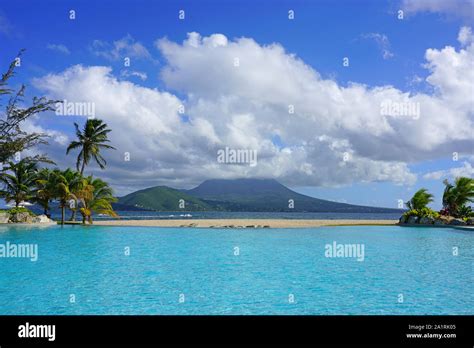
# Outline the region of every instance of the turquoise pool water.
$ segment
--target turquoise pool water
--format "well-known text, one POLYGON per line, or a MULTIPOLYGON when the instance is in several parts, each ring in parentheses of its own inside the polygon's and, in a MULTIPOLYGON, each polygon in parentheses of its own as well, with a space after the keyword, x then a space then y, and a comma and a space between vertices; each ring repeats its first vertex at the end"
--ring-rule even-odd
POLYGON ((0 314, 310 314, 474 314, 473 264, 474 260, 474 233, 447 228, 369 227, 365 226, 300 229, 275 229, 241 230, 110 227, 55 226, 42 229, 30 229, 23 227, 0 227, 0 244, 38 244, 38 260, 34 262, 25 258, 0 258, 0 314), (364 261, 349 257, 325 257, 326 245, 341 244, 364 245, 364 261), (453 247, 458 247, 458 256, 453 255, 453 247))

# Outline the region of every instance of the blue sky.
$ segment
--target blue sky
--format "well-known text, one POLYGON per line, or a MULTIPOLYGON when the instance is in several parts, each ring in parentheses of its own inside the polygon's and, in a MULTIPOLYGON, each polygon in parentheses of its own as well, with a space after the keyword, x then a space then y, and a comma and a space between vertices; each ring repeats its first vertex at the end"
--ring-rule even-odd
MULTIPOLYGON (((270 6, 270 1, 226 1, 222 3, 214 1, 137 1, 132 5, 130 1, 46 1, 41 4, 23 1, 3 2, 2 13, 10 24, 9 34, 1 36, 8 48, 1 57, 2 64, 7 64, 20 48, 27 48, 31 76, 37 76, 44 72, 60 70, 74 64, 104 64, 103 60, 90 54, 88 48, 93 40, 114 41, 128 34, 150 47, 158 37, 167 37, 173 41, 182 41, 188 32, 196 31, 205 36, 218 32, 230 37, 251 37, 261 44, 281 43, 289 52, 294 53, 308 64, 327 76, 335 76, 340 83, 355 81, 374 85, 391 84, 400 88, 410 88, 409 79, 414 75, 427 75, 421 65, 426 47, 442 47, 450 42, 455 44, 460 25, 466 21, 446 18, 438 14, 423 13, 404 21, 397 20, 397 1, 272 1, 270 6), (395 59, 384 60, 375 41, 361 38, 364 33, 383 33, 390 38, 391 50, 396 53, 395 59), (67 47, 72 52, 70 56, 59 59, 46 46, 54 41, 67 47), (342 68, 341 57, 350 56, 352 69, 342 68), (286 14, 290 8, 295 11, 295 21, 289 21, 286 14), (181 8, 186 11, 185 21, 178 20, 178 12, 181 8), (76 18, 73 22, 67 17, 70 9, 76 10, 76 18)), ((159 80, 155 79, 147 82, 148 86, 155 87, 159 80)), ((147 69, 145 63, 142 68, 147 69)))
MULTIPOLYGON (((176 187, 190 187, 207 177, 274 176, 297 191, 318 197, 353 203, 395 207, 399 199, 407 200, 418 187, 426 187, 440 199, 443 178, 453 179, 452 170, 472 175, 473 145, 472 136, 445 137, 440 119, 434 120, 432 133, 440 132, 430 148, 417 145, 425 140, 423 131, 413 133, 417 140, 409 139, 401 126, 389 123, 393 129, 378 130, 375 125, 368 126, 364 122, 378 123, 377 119, 347 113, 325 130, 320 130, 327 117, 317 104, 312 110, 312 98, 293 97, 293 90, 288 95, 304 104, 303 122, 315 129, 314 136, 320 143, 314 143, 311 134, 306 134, 298 141, 298 128, 286 130, 276 115, 270 127, 257 110, 275 110, 277 102, 266 97, 267 88, 246 94, 240 77, 223 70, 220 80, 200 66, 207 59, 197 60, 195 73, 190 67, 195 61, 183 42, 191 32, 200 33, 200 40, 215 34, 222 34, 235 45, 233 53, 264 49, 270 59, 291 59, 291 76, 296 86, 306 79, 298 61, 319 75, 308 77, 316 92, 321 81, 333 81, 343 93, 341 98, 353 98, 352 83, 364 85, 360 99, 373 98, 375 87, 390 86, 399 94, 431 96, 429 110, 440 104, 453 111, 453 116, 445 115, 451 125, 445 129, 459 128, 472 133, 472 105, 455 101, 446 86, 454 85, 472 98, 472 82, 447 81, 444 64, 450 64, 449 54, 470 54, 470 36, 462 42, 457 38, 462 28, 469 28, 473 19, 466 0, 444 5, 435 0, 430 6, 423 1, 207 1, 76 1, 8 2, 2 0, 0 8, 0 65, 6 67, 21 48, 27 48, 14 83, 28 85, 28 96, 41 95, 62 99, 75 94, 68 90, 63 96, 54 79, 44 79, 50 73, 69 87, 92 71, 63 74, 76 64, 85 67, 110 67, 110 72, 101 72, 116 82, 104 77, 104 83, 133 83, 134 93, 153 91, 170 94, 186 106, 186 114, 180 116, 189 138, 203 143, 198 145, 166 135, 166 110, 157 122, 155 144, 137 144, 138 140, 129 142, 110 157, 111 166, 105 173, 91 167, 91 172, 111 179, 119 194, 154 184, 166 184, 176 187), (215 148, 217 140, 204 140, 200 132, 186 128, 198 124, 198 118, 214 126, 220 146, 242 146, 244 134, 231 133, 233 120, 250 120, 258 125, 248 144, 270 141, 270 145, 257 145, 263 167, 252 171, 232 167, 232 171, 213 171, 214 163, 205 161, 202 172, 198 171, 187 180, 184 175, 200 164, 195 159, 202 156, 197 149, 215 148), (131 175, 140 165, 120 162, 121 153, 134 144, 145 152, 152 153, 155 146, 167 147, 166 138, 178 148, 188 166, 182 168, 179 159, 169 159, 167 154, 150 154, 143 162, 155 163, 142 172, 147 176, 131 175), (330 141, 329 149, 346 146, 361 162, 345 173, 330 174, 340 166, 328 163, 328 156, 318 153, 330 141), (240 97, 238 104, 229 110, 214 99, 240 97), (359 127, 367 127, 367 136, 354 130, 348 120, 358 117, 359 127), (430 70, 425 54, 429 48, 441 53, 433 56, 430 70), (383 149, 391 144, 393 149, 402 146, 405 156, 383 149), (274 43, 285 49, 283 56, 268 46, 274 43), (223 110, 221 118, 211 118, 209 110, 223 110), (242 37, 253 39, 257 47, 238 41, 242 37), (131 57, 131 67, 124 68, 123 57, 131 57), (452 152, 458 148, 459 161, 452 161, 452 152), (178 10, 185 10, 185 20, 178 20, 178 10), (208 77, 212 88, 198 82, 208 77), (349 67, 342 66, 343 57, 349 57, 349 67), (294 20, 288 20, 288 10, 295 12, 294 20), (76 19, 69 19, 69 10, 75 10, 76 19), (400 9, 404 10, 404 19, 396 18, 400 9), (303 168, 299 171, 287 169, 290 165, 303 168), (168 39, 160 47, 157 41, 164 38, 168 39), (125 49, 114 51, 117 43, 125 49), (449 45, 455 52, 442 50, 449 45)), ((72 137, 72 122, 84 122, 83 116, 59 117, 52 113, 38 118, 33 124, 60 136, 72 137)), ((73 166, 74 157, 65 158, 60 139, 43 150, 51 153, 58 164, 73 166)), ((118 119, 110 107, 98 105, 103 117, 110 125, 118 119)), ((199 57, 210 52, 203 40, 196 49, 202 50, 199 57)), ((137 138, 154 135, 137 130, 129 134, 137 138)), ((263 62, 261 70, 266 76, 272 75, 263 62)), ((275 80, 273 84, 285 85, 285 80, 275 80)), ((309 93, 303 82, 301 95, 309 93)), ((283 87, 273 92, 285 96, 283 87)), ((357 104, 357 98, 346 102, 357 104)), ((275 62, 275 70, 283 65, 275 62)), ((314 104, 325 102, 315 98, 314 104)), ((113 96, 100 95, 102 100, 113 96)), ((173 126, 174 134, 181 130, 173 126)))

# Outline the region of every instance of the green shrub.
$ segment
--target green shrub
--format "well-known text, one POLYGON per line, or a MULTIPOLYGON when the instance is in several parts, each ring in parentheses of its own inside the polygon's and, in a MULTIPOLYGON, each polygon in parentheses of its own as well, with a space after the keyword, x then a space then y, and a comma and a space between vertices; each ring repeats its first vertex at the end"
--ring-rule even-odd
POLYGON ((31 216, 36 216, 33 212, 28 209, 24 207, 15 207, 8 210, 8 213, 12 215, 14 214, 21 213, 27 213, 31 216))
POLYGON ((427 207, 423 207, 423 208, 416 210, 418 209, 412 209, 408 211, 403 214, 406 218, 413 216, 420 217, 418 218, 425 217, 430 217, 436 219, 439 217, 439 213, 427 207))
POLYGON ((457 215, 461 218, 466 220, 469 218, 474 217, 474 212, 470 206, 463 205, 458 209, 458 213, 457 215))
POLYGON ((403 216, 407 218, 413 216, 418 216, 418 211, 416 209, 412 209, 408 211, 404 213, 403 212, 403 216))

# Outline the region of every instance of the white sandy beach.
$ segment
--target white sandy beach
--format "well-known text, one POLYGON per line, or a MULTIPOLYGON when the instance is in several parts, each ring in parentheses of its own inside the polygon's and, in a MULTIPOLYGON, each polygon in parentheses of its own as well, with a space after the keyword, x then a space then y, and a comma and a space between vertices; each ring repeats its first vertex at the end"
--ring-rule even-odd
POLYGON ((114 226, 139 226, 162 227, 198 227, 207 228, 211 227, 218 228, 224 227, 231 228, 237 228, 241 227, 250 228, 262 227, 273 228, 301 228, 325 226, 360 225, 395 225, 399 220, 329 220, 291 219, 201 219, 182 219, 180 220, 125 220, 103 221, 95 221, 93 225, 114 226))

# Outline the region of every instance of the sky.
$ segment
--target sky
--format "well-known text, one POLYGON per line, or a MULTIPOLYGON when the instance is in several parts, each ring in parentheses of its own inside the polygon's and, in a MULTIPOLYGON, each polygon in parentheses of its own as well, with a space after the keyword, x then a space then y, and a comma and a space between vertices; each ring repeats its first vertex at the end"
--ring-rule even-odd
MULTIPOLYGON (((27 85, 26 102, 36 95, 66 102, 62 105, 86 105, 111 127, 110 140, 117 150, 103 152, 108 164, 105 171, 92 164, 85 170, 110 182, 118 195, 157 185, 166 185, 177 188, 192 188, 207 179, 252 177, 273 178, 303 194, 343 202, 396 208, 401 200, 406 202, 417 189, 424 187, 435 195, 434 208, 440 208, 444 179, 452 180, 457 176, 473 176, 474 154, 474 48, 473 39, 474 1, 403 0, 287 1, 48 1, 0 1, 0 65, 4 71, 22 48, 26 49, 12 83, 14 87, 27 85), (216 153, 225 149, 255 151, 257 164, 218 162, 216 153)), ((43 113, 25 123, 25 130, 45 132, 50 135, 50 145, 29 151, 47 153, 60 167, 75 166, 75 153, 66 156, 67 144, 74 139, 74 121, 82 126, 90 115, 75 111, 66 115, 56 112, 43 113)))

